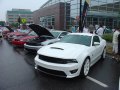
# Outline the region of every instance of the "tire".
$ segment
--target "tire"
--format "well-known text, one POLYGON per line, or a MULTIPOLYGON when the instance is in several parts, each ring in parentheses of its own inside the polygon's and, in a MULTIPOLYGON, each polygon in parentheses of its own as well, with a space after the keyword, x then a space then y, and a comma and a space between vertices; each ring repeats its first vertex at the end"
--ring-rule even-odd
POLYGON ((84 78, 88 75, 90 68, 90 59, 88 58, 86 58, 82 66, 82 68, 80 74, 81 77, 84 78))
POLYGON ((101 56, 101 60, 104 60, 106 56, 106 49, 105 47, 101 56))

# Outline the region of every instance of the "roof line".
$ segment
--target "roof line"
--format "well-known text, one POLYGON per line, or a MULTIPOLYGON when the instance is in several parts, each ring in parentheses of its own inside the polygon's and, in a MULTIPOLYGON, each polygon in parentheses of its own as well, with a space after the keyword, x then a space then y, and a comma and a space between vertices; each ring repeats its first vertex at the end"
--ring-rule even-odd
POLYGON ((49 0, 44 4, 39 8, 45 7, 44 6, 51 1, 53 0, 49 0))

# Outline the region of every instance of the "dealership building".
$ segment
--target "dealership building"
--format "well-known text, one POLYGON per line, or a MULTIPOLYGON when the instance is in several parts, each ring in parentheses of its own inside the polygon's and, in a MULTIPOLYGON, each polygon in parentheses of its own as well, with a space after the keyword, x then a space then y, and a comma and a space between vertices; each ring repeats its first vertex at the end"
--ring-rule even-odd
POLYGON ((22 19, 26 19, 26 22, 29 23, 33 23, 33 12, 29 9, 14 9, 7 11, 6 18, 6 22, 10 24, 14 23, 18 23, 18 18, 20 17, 22 19))
MULTIPOLYGON (((51 25, 56 29, 67 30, 72 26, 70 25, 74 22, 76 26, 78 26, 80 9, 80 0, 48 0, 45 4, 41 6, 39 10, 34 11, 33 16, 34 23, 37 24, 41 25, 45 27, 49 26, 47 25, 51 25)), ((87 16, 85 22, 87 25, 92 24, 94 25, 99 24, 97 25, 102 24, 110 28, 114 28, 119 25, 120 25, 120 0, 90 0, 89 11, 88 9, 87 16)), ((82 0, 82 9, 85 1, 85 0, 82 0)))

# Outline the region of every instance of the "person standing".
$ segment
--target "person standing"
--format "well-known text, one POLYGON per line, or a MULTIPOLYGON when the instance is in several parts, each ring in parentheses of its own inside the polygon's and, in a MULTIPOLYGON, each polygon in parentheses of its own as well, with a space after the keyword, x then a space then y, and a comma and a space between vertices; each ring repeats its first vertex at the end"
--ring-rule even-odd
POLYGON ((91 23, 88 28, 90 33, 94 34, 93 33, 95 30, 95 28, 91 23))
MULTIPOLYGON (((83 32, 81 32, 79 33, 90 33, 89 30, 88 26, 86 24, 83 28, 83 32)), ((78 27, 76 32, 79 32, 79 31, 79 27, 78 27)))
POLYGON ((2 28, 0 28, 0 41, 2 41, 2 36, 3 38, 2 33, 2 28))
POLYGON ((71 32, 74 33, 76 33, 77 32, 75 26, 73 22, 71 29, 71 32))
POLYGON ((118 60, 120 63, 120 32, 119 30, 118 41, 118 60))
POLYGON ((87 25, 85 25, 83 29, 83 33, 90 33, 87 25))
POLYGON ((113 42, 112 40, 113 46, 113 59, 116 58, 114 59, 118 60, 118 35, 120 34, 120 30, 119 27, 117 27, 113 35, 113 42))
POLYGON ((97 34, 102 37, 104 32, 104 29, 101 23, 100 26, 96 32, 96 34, 97 34))

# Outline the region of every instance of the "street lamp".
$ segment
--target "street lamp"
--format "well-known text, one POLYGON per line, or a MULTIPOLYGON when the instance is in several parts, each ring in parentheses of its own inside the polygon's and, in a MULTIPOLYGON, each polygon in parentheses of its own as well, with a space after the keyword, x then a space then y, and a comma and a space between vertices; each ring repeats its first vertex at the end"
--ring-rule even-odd
POLYGON ((19 30, 20 28, 21 18, 19 14, 18 20, 19 26, 19 30))
POLYGON ((80 15, 79 22, 79 32, 83 32, 82 27, 82 0, 80 0, 80 8, 79 17, 80 15))

